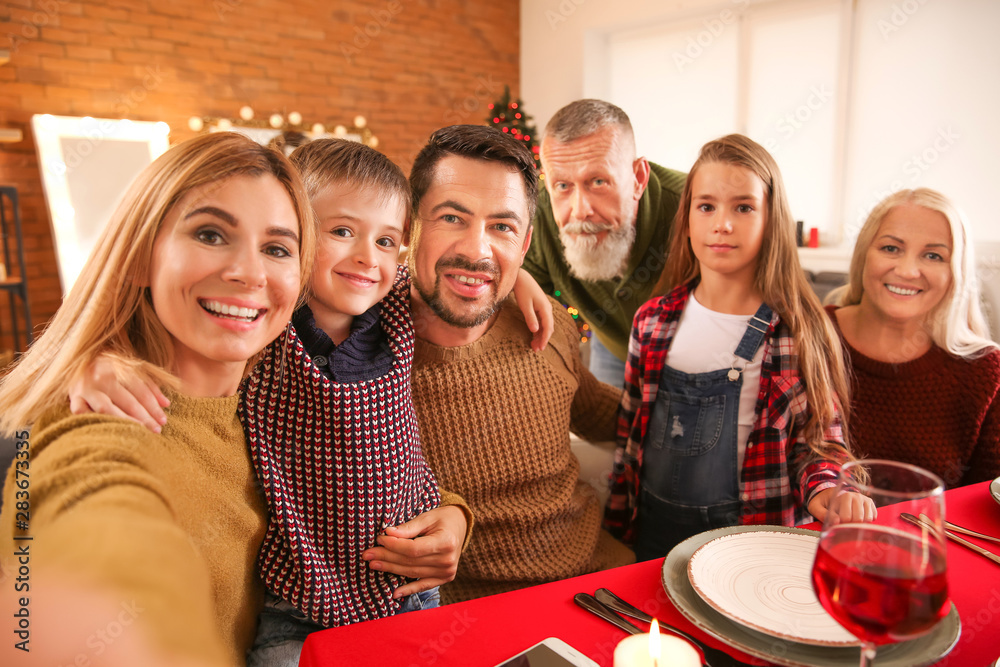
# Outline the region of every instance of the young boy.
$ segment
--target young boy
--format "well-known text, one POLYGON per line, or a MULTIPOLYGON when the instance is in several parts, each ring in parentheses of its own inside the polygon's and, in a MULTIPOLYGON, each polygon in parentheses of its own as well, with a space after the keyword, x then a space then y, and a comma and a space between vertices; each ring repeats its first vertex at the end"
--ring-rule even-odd
POLYGON ((272 514, 257 565, 269 592, 248 665, 296 665, 305 635, 315 630, 438 605, 437 587, 426 586, 451 580, 470 518, 459 497, 440 492, 420 450, 418 430, 410 396, 410 372, 414 345, 407 280, 397 277, 397 256, 407 234, 410 188, 400 169, 382 154, 357 142, 323 138, 300 147, 290 157, 302 175, 318 224, 317 254, 305 304, 296 311, 286 334, 271 346, 244 386, 240 411, 255 466, 272 514), (419 560, 408 555, 418 534, 440 543, 446 553, 419 560), (400 558, 395 562, 369 561, 377 543, 400 558), (403 576, 420 567, 421 581, 408 584, 403 576))

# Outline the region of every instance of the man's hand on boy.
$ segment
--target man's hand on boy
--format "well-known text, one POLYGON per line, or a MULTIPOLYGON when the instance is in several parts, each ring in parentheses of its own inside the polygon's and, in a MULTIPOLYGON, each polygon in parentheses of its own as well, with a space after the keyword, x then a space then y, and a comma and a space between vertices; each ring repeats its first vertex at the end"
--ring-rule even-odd
POLYGON ((152 379, 142 377, 132 369, 124 366, 109 355, 101 354, 83 370, 69 388, 70 410, 75 414, 95 413, 122 417, 136 421, 156 433, 160 432, 167 419, 163 408, 169 405, 169 401, 152 379))
POLYGON ((864 522, 871 522, 877 517, 877 510, 872 499, 860 493, 847 493, 834 497, 836 488, 829 488, 815 494, 807 507, 807 511, 818 521, 824 521, 830 512, 835 513, 837 523, 864 522))
POLYGON ((379 546, 366 550, 362 556, 373 570, 385 571, 417 580, 399 587, 392 596, 397 599, 444 584, 454 579, 467 527, 465 512, 455 505, 439 507, 419 515, 401 525, 387 528, 384 534, 376 538, 379 546))
POLYGON ((522 268, 518 272, 518 276, 513 289, 516 300, 521 310, 527 326, 534 334, 531 346, 535 351, 542 351, 547 344, 554 330, 552 303, 545 293, 529 273, 522 268))

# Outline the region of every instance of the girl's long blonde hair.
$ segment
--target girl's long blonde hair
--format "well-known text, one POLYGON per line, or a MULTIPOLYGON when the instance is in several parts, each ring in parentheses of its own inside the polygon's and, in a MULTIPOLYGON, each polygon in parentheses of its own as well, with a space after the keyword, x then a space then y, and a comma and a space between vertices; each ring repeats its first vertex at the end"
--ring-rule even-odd
POLYGON ((863 279, 867 255, 884 219, 893 208, 905 204, 913 204, 942 214, 948 223, 952 239, 952 250, 950 264, 952 284, 947 294, 930 315, 928 331, 934 343, 954 356, 972 358, 985 354, 1000 347, 988 337, 988 328, 980 306, 980 296, 973 248, 964 216, 946 196, 929 188, 899 190, 878 203, 869 215, 858 235, 850 267, 848 284, 833 291, 827 297, 827 302, 842 306, 860 304, 864 292, 863 279))
POLYGON ((148 288, 142 286, 147 280, 155 238, 169 210, 192 189, 238 176, 274 176, 286 189, 299 220, 301 285, 308 282, 315 248, 315 226, 309 201, 297 173, 284 156, 239 134, 226 132, 201 136, 173 147, 144 169, 131 185, 109 221, 78 278, 45 331, 0 382, 0 431, 8 433, 30 426, 45 410, 67 403, 68 387, 99 353, 107 353, 159 382, 176 386, 176 379, 170 373, 173 357, 172 340, 154 312, 148 288))
POLYGON ((815 454, 824 458, 851 459, 849 451, 824 439, 824 431, 834 420, 838 408, 845 426, 845 442, 849 391, 839 338, 800 266, 795 240, 795 222, 788 203, 781 174, 772 156, 760 145, 743 135, 732 134, 705 144, 687 177, 673 225, 664 270, 653 292, 660 295, 700 277, 700 266, 690 244, 689 227, 693 177, 702 165, 712 163, 732 164, 747 169, 756 175, 764 185, 767 202, 767 216, 762 244, 754 275, 754 288, 787 325, 794 336, 799 369, 806 386, 810 415, 803 434, 815 454))

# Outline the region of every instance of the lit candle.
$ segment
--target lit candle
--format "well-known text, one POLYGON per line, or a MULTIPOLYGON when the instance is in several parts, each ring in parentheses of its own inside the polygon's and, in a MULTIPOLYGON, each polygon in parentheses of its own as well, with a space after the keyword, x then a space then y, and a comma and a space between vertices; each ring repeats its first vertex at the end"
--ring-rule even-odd
POLYGON ((615 649, 613 660, 614 667, 701 667, 700 655, 687 641, 671 635, 661 635, 655 618, 648 634, 639 634, 628 637, 620 642, 615 649))

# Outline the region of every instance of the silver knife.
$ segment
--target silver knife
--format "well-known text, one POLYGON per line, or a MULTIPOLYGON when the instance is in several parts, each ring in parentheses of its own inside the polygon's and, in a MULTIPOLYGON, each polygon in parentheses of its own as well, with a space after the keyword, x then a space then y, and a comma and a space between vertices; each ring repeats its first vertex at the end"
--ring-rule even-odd
POLYGON ((643 631, 627 621, 599 602, 592 595, 584 593, 578 593, 573 598, 575 603, 579 606, 615 625, 629 634, 641 634, 643 631))
MULTIPOLYGON (((662 631, 675 635, 691 643, 702 654, 704 664, 708 666, 708 659, 712 661, 712 667, 750 667, 745 663, 737 660, 724 651, 707 645, 685 632, 668 624, 658 621, 658 625, 662 631)), ((638 608, 622 599, 605 587, 594 592, 597 600, 613 610, 646 623, 651 623, 653 618, 638 608)))
MULTIPOLYGON (((1000 564, 1000 556, 984 548, 974 544, 948 530, 944 530, 946 537, 985 557, 994 562, 1000 564)), ((933 529, 932 525, 923 521, 910 513, 903 512, 899 516, 909 522, 922 527, 933 529)))
MULTIPOLYGON (((578 593, 573 598, 575 603, 585 609, 611 623, 628 633, 633 634, 640 634, 645 632, 624 619, 604 604, 591 595, 584 593, 578 593)), ((699 642, 695 642, 694 648, 702 655, 702 667, 712 667, 704 657, 705 653, 701 650, 702 646, 699 642)))

